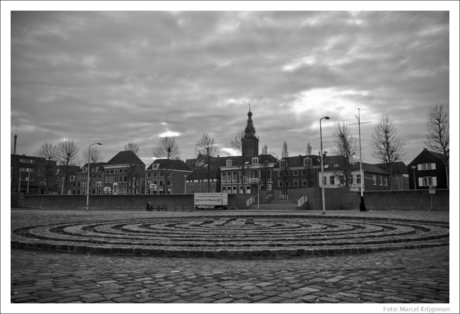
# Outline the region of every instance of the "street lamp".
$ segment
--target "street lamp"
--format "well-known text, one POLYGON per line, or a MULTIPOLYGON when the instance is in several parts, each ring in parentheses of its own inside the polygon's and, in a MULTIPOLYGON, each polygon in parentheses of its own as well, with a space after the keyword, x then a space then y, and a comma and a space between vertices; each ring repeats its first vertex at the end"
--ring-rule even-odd
POLYGON ((186 181, 187 175, 184 175, 184 194, 187 194, 186 189, 186 183, 187 185, 186 181))
POLYGON ((417 190, 416 181, 415 171, 416 167, 414 164, 413 166, 410 167, 413 169, 414 184, 414 189, 417 190))
POLYGON ((322 195, 322 205, 323 215, 325 215, 325 195, 324 190, 323 171, 323 157, 322 138, 322 133, 321 120, 324 119, 328 120, 331 119, 327 116, 320 118, 320 143, 321 167, 321 177, 322 195))
POLYGON ((90 144, 88 150, 88 167, 87 172, 88 170, 87 183, 87 196, 86 209, 88 212, 89 208, 89 192, 90 174, 90 165, 91 159, 90 150, 91 146, 96 145, 103 145, 100 143, 92 143, 94 144, 90 144))

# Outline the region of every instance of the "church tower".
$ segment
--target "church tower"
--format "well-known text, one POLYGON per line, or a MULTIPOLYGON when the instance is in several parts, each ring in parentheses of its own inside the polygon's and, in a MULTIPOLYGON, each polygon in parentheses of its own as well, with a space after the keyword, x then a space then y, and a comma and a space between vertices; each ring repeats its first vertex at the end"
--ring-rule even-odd
POLYGON ((259 138, 255 136, 256 131, 255 130, 252 119, 252 113, 250 108, 250 104, 249 103, 249 108, 247 124, 245 129, 244 131, 244 135, 242 139, 242 149, 245 153, 245 156, 249 158, 256 157, 259 155, 259 138))

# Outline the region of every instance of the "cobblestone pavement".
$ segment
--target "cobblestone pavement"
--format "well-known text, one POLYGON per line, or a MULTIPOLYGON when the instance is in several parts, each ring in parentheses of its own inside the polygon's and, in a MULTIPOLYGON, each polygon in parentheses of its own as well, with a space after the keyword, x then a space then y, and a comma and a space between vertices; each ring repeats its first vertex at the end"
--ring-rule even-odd
MULTIPOLYGON (((167 258, 143 256, 105 256, 12 249, 11 254, 11 303, 95 303, 99 302, 140 303, 358 303, 449 303, 449 246, 429 248, 371 253, 367 254, 266 260, 229 260, 202 258, 167 258)), ((153 213, 135 212, 114 212, 28 211, 12 211, 12 228, 34 224, 79 220, 93 220, 130 216, 142 217, 153 213)), ((399 217, 444 221, 448 220, 448 213, 395 213, 375 212, 368 215, 393 215, 399 217)), ((154 213, 158 215, 182 215, 179 213, 154 213)))

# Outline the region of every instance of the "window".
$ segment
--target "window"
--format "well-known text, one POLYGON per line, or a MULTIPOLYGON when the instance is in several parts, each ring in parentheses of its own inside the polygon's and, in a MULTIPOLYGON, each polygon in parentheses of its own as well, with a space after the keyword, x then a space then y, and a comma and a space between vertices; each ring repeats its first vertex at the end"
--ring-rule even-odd
POLYGON ((163 180, 160 180, 159 183, 160 186, 163 186, 163 180))
POLYGON ((110 172, 110 174, 113 174, 113 169, 111 169, 110 172))
POLYGON ((126 173, 127 171, 127 169, 123 169, 125 170, 122 172, 126 173))
POLYGON ((358 174, 356 176, 356 182, 357 184, 361 184, 361 176, 362 175, 358 174))
POLYGON ((234 171, 232 173, 232 181, 237 181, 237 173, 238 172, 234 171))
POLYGON ((437 177, 421 177, 423 178, 419 178, 419 186, 437 186, 437 177))
POLYGON ((298 176, 298 170, 293 170, 293 176, 298 176))
POLYGON ((301 174, 303 176, 307 174, 307 173, 306 169, 302 169, 301 174))
POLYGON ((380 184, 382 187, 383 183, 383 176, 380 176, 380 184))
POLYGON ((323 176, 323 181, 322 179, 323 183, 321 184, 326 185, 327 183, 326 184, 327 177, 325 176, 323 176))
POLYGON ((159 168, 159 164, 153 164, 153 169, 156 170, 159 168))
POLYGON ((307 166, 312 166, 312 159, 310 158, 305 158, 304 161, 304 165, 307 166))
POLYGON ((299 180, 295 179, 293 181, 293 185, 294 187, 298 187, 299 186, 298 181, 299 180))
POLYGON ((330 185, 335 185, 335 178, 336 177, 332 176, 330 178, 330 185))
POLYGON ((108 174, 109 172, 108 168, 107 170, 106 168, 105 173, 108 174))
POLYGON ((226 172, 222 172, 221 174, 221 178, 222 182, 226 182, 226 172))
POLYGON ((377 179, 376 175, 373 175, 373 185, 377 185, 377 179))
POLYGON ((171 181, 169 179, 167 182, 168 186, 171 186, 171 181))
POLYGON ((302 186, 307 186, 307 180, 306 179, 302 179, 302 186))
POLYGON ((20 159, 20 162, 23 163, 32 163, 30 164, 35 163, 35 161, 31 159, 20 159))
POLYGON ((387 183, 387 179, 385 176, 384 181, 384 185, 387 186, 388 184, 387 183))
POLYGON ((232 160, 226 160, 226 165, 227 167, 231 167, 232 165, 232 160))
POLYGON ((153 172, 153 177, 157 177, 157 172, 153 172))
POLYGON ((419 164, 418 166, 418 170, 436 170, 436 164, 434 163, 425 163, 423 164, 419 164))
POLYGON ((147 172, 147 177, 150 178, 151 176, 151 172, 147 172))
POLYGON ((283 187, 283 182, 282 181, 278 181, 278 187, 283 187))
POLYGON ((252 164, 258 164, 258 159, 259 158, 256 157, 252 158, 252 164))

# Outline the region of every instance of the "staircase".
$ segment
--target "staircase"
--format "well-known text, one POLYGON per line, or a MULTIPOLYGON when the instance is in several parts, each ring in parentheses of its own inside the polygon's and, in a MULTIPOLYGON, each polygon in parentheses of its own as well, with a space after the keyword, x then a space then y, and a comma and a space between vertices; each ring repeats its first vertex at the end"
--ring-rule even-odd
MULTIPOLYGON (((289 199, 287 200, 274 200, 269 204, 260 204, 259 207, 260 210, 274 210, 278 211, 289 210, 296 210, 297 206, 297 201, 293 199, 289 199)), ((254 204, 253 207, 254 209, 254 204)))

